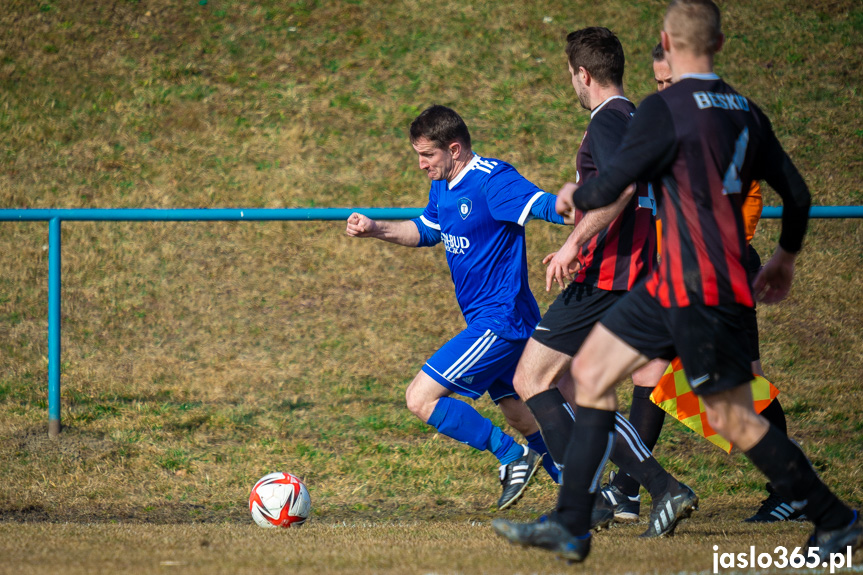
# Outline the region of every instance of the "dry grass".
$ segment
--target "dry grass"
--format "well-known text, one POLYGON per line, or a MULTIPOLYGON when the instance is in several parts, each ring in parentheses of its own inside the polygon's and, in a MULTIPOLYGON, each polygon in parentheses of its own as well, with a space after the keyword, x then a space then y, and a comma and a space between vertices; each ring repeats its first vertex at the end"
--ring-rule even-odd
POLYGON ((620 526, 595 539, 595 552, 588 565, 568 566, 542 550, 522 550, 495 536, 485 523, 470 520, 452 521, 363 521, 344 523, 317 523, 283 532, 263 531, 252 525, 172 525, 102 524, 18 525, 0 524, 0 552, 14 571, 0 565, 0 572, 27 575, 54 571, 61 560, 63 573, 123 572, 146 573, 267 573, 326 574, 353 573, 399 574, 514 573, 550 574, 565 573, 712 573, 714 544, 723 552, 747 552, 757 537, 756 551, 772 553, 777 546, 798 547, 806 537, 806 525, 798 523, 767 527, 742 524, 738 518, 727 519, 727 507, 722 508, 724 517, 715 516, 706 521, 683 523, 676 537, 659 542, 637 539, 644 526, 620 526))
MULTIPOLYGON (((57 443, 46 439, 47 225, 0 223, 0 522, 3 570, 48 569, 32 543, 15 543, 35 536, 43 549, 103 561, 91 569, 156 569, 162 540, 202 554, 187 569, 236 571, 286 566, 287 542, 296 538, 315 549, 307 569, 364 566, 375 572, 463 571, 539 571, 534 554, 510 549, 467 521, 488 522, 497 491, 495 460, 438 436, 407 414, 403 388, 427 357, 462 326, 441 249, 409 251, 377 242, 349 241, 338 223, 65 223, 63 229, 63 435, 57 443), (245 500, 253 480, 276 469, 305 476, 314 501, 313 524, 297 534, 266 534, 247 525, 245 500), (374 554, 393 539, 387 527, 338 531, 334 523, 402 521, 412 553, 374 554), (445 564, 424 560, 453 543, 445 564), (149 541, 138 549, 122 542, 149 541)), ((507 158, 536 183, 552 190, 574 176, 574 149, 587 120, 568 86, 561 44, 567 31, 586 24, 608 25, 620 34, 628 56, 627 91, 636 101, 652 90, 649 55, 665 2, 551 3, 439 4, 434 12, 418 2, 210 2, 42 0, 5 2, 0 16, 0 204, 4 207, 200 207, 423 206, 427 187, 404 136, 410 118, 432 102, 452 105, 466 117, 480 154, 507 158)), ((817 204, 861 204, 861 7, 852 1, 806 3, 773 0, 725 6, 728 41, 719 72, 761 104, 811 185, 817 204)), ((863 445, 863 295, 863 228, 859 221, 814 221, 790 302, 761 311, 764 368, 781 389, 791 428, 825 479, 856 506, 863 504, 859 455, 863 445)), ((690 538, 655 545, 657 556, 640 567, 705 570, 675 555, 686 548, 706 549, 723 505, 741 517, 759 501, 762 479, 739 455, 727 456, 669 422, 656 454, 673 472, 694 485, 713 511, 694 518, 690 538)), ((563 229, 532 223, 528 231, 531 272, 538 288, 542 257, 562 240, 563 229)), ((555 488, 544 477, 513 513, 525 518, 553 506, 555 488)), ((777 222, 762 222, 755 246, 766 256, 779 236, 777 222)), ((772 541, 774 530, 746 530, 735 522, 722 529, 751 541, 772 541)), ((626 535, 627 545, 640 546, 622 530, 596 540, 600 550, 626 535)), ((495 408, 483 399, 478 408, 500 424, 495 408)), ((608 570, 636 569, 630 558, 608 570)), ((554 296, 536 291, 542 307, 554 296)))

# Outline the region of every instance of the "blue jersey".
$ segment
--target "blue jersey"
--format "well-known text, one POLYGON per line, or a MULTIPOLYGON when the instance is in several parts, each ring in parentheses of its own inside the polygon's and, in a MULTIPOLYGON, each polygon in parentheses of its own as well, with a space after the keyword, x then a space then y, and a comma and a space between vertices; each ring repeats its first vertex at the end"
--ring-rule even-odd
POLYGON ((443 241, 458 303, 468 326, 487 328, 504 339, 527 339, 540 319, 538 306, 529 288, 526 255, 524 224, 535 216, 562 224, 562 219, 553 212, 554 196, 545 192, 520 175, 510 164, 497 159, 485 159, 475 155, 471 161, 452 182, 441 180, 432 182, 428 203, 421 217, 415 220, 421 235, 420 245, 431 245, 443 241))

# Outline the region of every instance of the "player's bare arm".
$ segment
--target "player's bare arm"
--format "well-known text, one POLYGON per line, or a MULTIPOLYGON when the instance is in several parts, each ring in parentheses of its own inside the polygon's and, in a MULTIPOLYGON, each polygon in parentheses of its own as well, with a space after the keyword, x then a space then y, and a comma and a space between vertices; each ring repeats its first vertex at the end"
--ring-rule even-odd
POLYGON ((784 250, 781 246, 777 246, 775 253, 763 267, 756 277, 753 283, 753 290, 758 301, 768 304, 776 303, 785 299, 790 291, 793 279, 796 254, 784 250))
POLYGON ((574 221, 575 208, 573 201, 573 196, 579 185, 571 182, 567 182, 562 186, 557 195, 555 207, 557 213, 565 218, 568 218, 574 221))
POLYGON ((562 290, 566 287, 565 279, 571 282, 581 267, 577 259, 582 247, 581 244, 576 243, 575 237, 576 237, 574 229, 561 248, 556 252, 547 255, 543 260, 543 264, 547 265, 546 276, 546 292, 550 291, 552 284, 556 282, 562 290))
POLYGON ((416 225, 411 221, 390 222, 373 220, 360 213, 353 213, 348 217, 346 232, 348 236, 364 238, 369 237, 409 247, 416 247, 420 240, 420 235, 416 225))
MULTIPOLYGON (((583 245, 611 223, 623 210, 637 190, 634 185, 629 185, 613 204, 587 212, 558 251, 545 257, 543 263, 547 265, 546 276, 546 291, 550 291, 552 285, 555 281, 561 289, 565 288, 564 278, 571 281, 580 268, 577 259, 583 245)), ((573 192, 577 189, 577 184, 568 183, 563 186, 558 194, 558 200, 557 207, 563 205, 566 213, 575 214, 571 204, 573 192), (569 208, 565 207, 569 201, 569 208)), ((563 215, 560 208, 557 213, 563 215)))
POLYGON ((556 196, 555 205, 555 211, 564 218, 564 225, 575 225, 575 211, 572 202, 572 195, 577 188, 577 184, 570 182, 566 182, 561 188, 556 196))

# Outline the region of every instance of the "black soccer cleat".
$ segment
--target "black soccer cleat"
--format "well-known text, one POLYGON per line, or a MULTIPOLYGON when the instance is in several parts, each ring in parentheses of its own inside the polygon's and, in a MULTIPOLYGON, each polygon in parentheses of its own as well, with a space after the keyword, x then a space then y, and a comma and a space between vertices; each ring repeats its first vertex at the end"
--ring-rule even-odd
POLYGON ((859 516, 859 512, 854 510, 854 520, 844 528, 830 531, 820 531, 816 529, 807 541, 806 552, 807 558, 810 547, 816 549, 820 562, 826 566, 832 554, 848 554, 848 547, 852 548, 849 553, 852 557, 856 550, 863 548, 863 520, 859 516))
POLYGON ((698 509, 698 498, 692 489, 682 483, 672 479, 670 482, 675 484, 659 498, 653 500, 648 529, 639 537, 646 538, 653 538, 673 535, 676 527, 680 521, 689 517, 693 511, 698 509))
POLYGON ((591 514, 591 529, 598 531, 609 528, 616 518, 614 507, 600 494, 596 494, 594 505, 591 514))
POLYGON ((498 502, 498 507, 501 511, 512 505, 521 497, 529 482, 541 464, 543 456, 534 451, 524 445, 524 455, 517 460, 508 464, 500 466, 500 481, 502 485, 502 494, 498 502))
POLYGON ((581 562, 589 555, 591 538, 589 534, 583 538, 574 537, 565 526, 552 519, 546 519, 532 523, 517 523, 502 519, 496 519, 491 522, 494 531, 513 543, 528 547, 534 547, 547 550, 570 562, 581 562))
POLYGON ((769 482, 766 487, 769 495, 766 499, 762 501, 761 505, 754 515, 744 520, 744 522, 761 523, 769 523, 783 521, 801 521, 806 519, 804 512, 796 509, 776 492, 769 482))
POLYGON ((602 497, 613 507, 614 516, 614 520, 623 523, 631 523, 639 521, 640 507, 640 496, 630 497, 626 495, 613 485, 607 485, 602 488, 601 493, 602 497))

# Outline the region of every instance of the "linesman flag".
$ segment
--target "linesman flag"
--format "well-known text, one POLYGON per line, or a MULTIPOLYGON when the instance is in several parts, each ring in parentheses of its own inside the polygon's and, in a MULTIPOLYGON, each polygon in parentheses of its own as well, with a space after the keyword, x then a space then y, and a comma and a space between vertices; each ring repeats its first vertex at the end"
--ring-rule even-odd
MULTIPOLYGON (((651 399, 654 403, 688 427, 727 452, 731 451, 732 445, 713 430, 709 424, 703 403, 699 397, 694 393, 685 375, 680 359, 675 357, 651 394, 651 399)), ((754 408, 757 413, 761 413, 773 400, 780 392, 775 386, 763 377, 755 375, 751 383, 754 408)))

